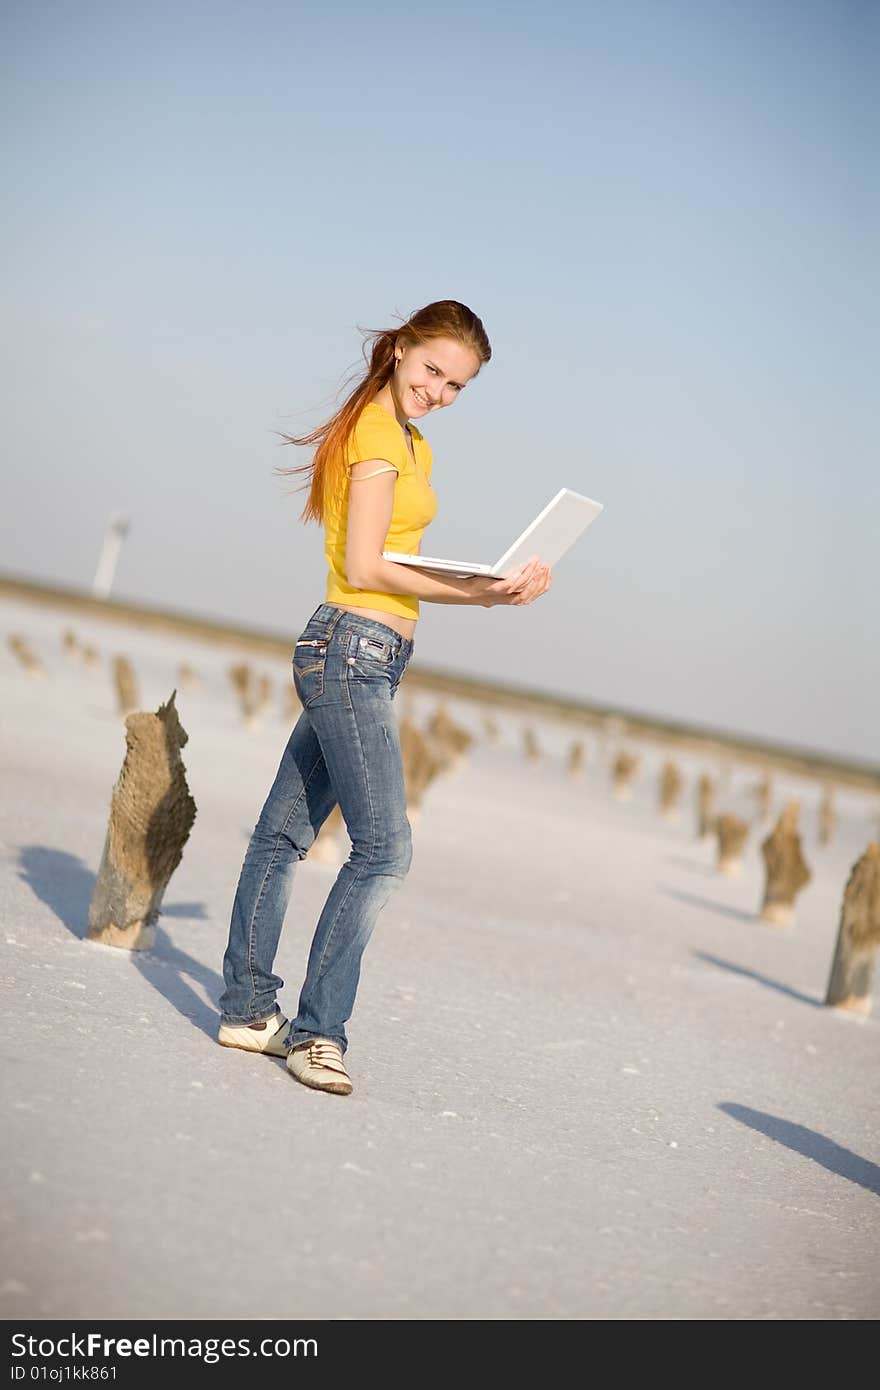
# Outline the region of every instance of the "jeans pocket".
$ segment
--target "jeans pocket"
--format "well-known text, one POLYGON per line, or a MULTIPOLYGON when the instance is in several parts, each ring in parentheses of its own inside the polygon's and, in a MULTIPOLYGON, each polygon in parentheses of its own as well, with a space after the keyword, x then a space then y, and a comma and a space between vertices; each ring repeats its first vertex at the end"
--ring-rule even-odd
POLYGON ((395 649, 392 642, 381 638, 357 633, 353 633, 350 638, 349 649, 349 654, 356 656, 360 660, 376 662, 383 665, 389 665, 395 660, 395 649))
POLYGON ((294 685, 298 696, 305 709, 323 694, 328 642, 328 638, 303 638, 295 643, 292 660, 292 669, 294 685))
POLYGON ((396 647, 392 641, 356 632, 351 632, 348 639, 346 653, 348 667, 356 666, 370 676, 386 672, 393 666, 396 655, 396 647))
POLYGON ((398 646, 393 640, 356 632, 349 633, 345 649, 345 669, 347 680, 377 692, 391 688, 396 674, 395 661, 398 646))

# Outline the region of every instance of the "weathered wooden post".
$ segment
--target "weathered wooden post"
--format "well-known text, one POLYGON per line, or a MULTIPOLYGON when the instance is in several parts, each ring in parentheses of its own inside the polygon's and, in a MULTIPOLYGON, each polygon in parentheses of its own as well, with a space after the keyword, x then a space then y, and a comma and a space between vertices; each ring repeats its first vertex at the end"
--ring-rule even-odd
POLYGON ((342 835, 346 828, 341 809, 337 802, 327 818, 307 854, 307 860, 329 864, 339 864, 343 861, 344 855, 342 835))
POLYGON ((465 729, 454 721, 449 714, 445 705, 441 704, 429 718, 426 728, 426 733, 442 750, 442 755, 451 769, 462 765, 473 740, 473 736, 465 729))
POLYGON ((770 817, 773 793, 773 782, 768 769, 753 788, 756 804, 756 817, 761 822, 766 822, 770 817))
POLYGON ((661 816, 666 822, 674 822, 680 820, 680 801, 683 783, 681 774, 676 764, 672 760, 668 760, 662 765, 659 788, 659 800, 661 816))
POLYGON ((825 1001, 827 1005, 866 1015, 870 1013, 872 1005, 872 982, 874 959, 880 940, 880 842, 871 842, 852 870, 844 894, 838 936, 825 1001))
POLYGON ((131 663, 125 655, 118 655, 114 658, 113 667, 114 682, 117 698, 117 710, 121 715, 126 716, 137 709, 139 702, 139 696, 136 678, 131 663))
POLYGON ((629 800, 632 794, 632 784, 635 773, 639 765, 639 758, 628 752, 620 750, 614 759, 612 767, 613 793, 616 800, 623 801, 629 800))
POLYGON ((732 756, 727 750, 720 748, 718 756, 717 783, 718 790, 726 795, 731 789, 734 760, 732 756))
POLYGON ((62 648, 64 656, 73 661, 77 661, 81 660, 81 656, 80 645, 76 634, 73 630, 68 628, 63 631, 62 636, 62 648))
POLYGON ((601 742, 604 755, 609 766, 611 765, 613 748, 627 735, 627 723, 623 717, 613 714, 608 714, 601 719, 601 742))
POLYGON ((483 716, 483 728, 489 742, 494 744, 498 743, 500 737, 498 725, 493 716, 487 714, 483 716))
POLYGON ((8 646, 22 665, 32 677, 42 678, 46 677, 46 670, 42 662, 35 654, 25 638, 18 634, 13 634, 8 637, 8 646))
POLYGON ((798 800, 790 800, 786 804, 771 835, 764 840, 761 846, 766 868, 766 881, 764 898, 760 914, 763 921, 781 926, 791 925, 794 915, 795 897, 810 880, 811 873, 803 857, 798 829, 799 804, 798 800))
POLYGON ((826 782, 823 787, 823 791, 819 806, 818 821, 818 839, 821 846, 831 844, 836 826, 836 816, 834 804, 834 791, 833 786, 830 782, 826 782))
POLYGON ((259 688, 253 670, 246 661, 231 664, 228 670, 229 677, 238 697, 240 710, 245 726, 250 729, 257 728, 259 708, 259 688))
POLYGON ((430 783, 448 767, 444 750, 424 734, 413 721, 405 716, 398 720, 407 804, 407 816, 413 830, 421 820, 425 793, 430 783))
POLYGON ((700 840, 706 840, 711 837, 714 828, 715 808, 715 787, 711 777, 704 773, 699 778, 697 788, 697 835, 700 840))
POLYGON ((290 682, 284 685, 282 692, 281 709, 281 717, 285 723, 295 723, 299 717, 302 707, 294 685, 290 682))
POLYGON ((264 672, 260 674, 257 684, 257 695, 256 697, 258 714, 267 709, 271 703, 272 699, 272 678, 268 673, 264 672))
POLYGON ((202 684, 200 677, 191 664, 187 663, 180 663, 178 670, 178 679, 180 687, 186 689, 199 689, 202 684))
POLYGON ((583 739, 573 740, 569 748, 567 763, 567 772, 570 780, 582 781, 585 763, 585 747, 583 739))
POLYGON ((718 855, 717 868, 720 873, 732 877, 741 873, 743 848, 748 834, 748 823, 728 812, 717 817, 714 822, 718 845, 718 855))
POLYGON ((196 814, 195 803, 188 790, 180 751, 189 738, 179 722, 174 693, 155 713, 137 712, 126 717, 126 755, 112 795, 108 830, 88 916, 87 939, 127 949, 151 949, 155 939, 155 927, 165 889, 180 860, 196 814))
POLYGON ((542 755, 538 739, 535 730, 530 724, 523 728, 523 746, 527 760, 534 762, 539 761, 542 755))
POLYGON ((449 734, 452 750, 456 765, 460 766, 466 763, 468 753, 474 741, 474 737, 467 729, 460 725, 454 724, 449 734))

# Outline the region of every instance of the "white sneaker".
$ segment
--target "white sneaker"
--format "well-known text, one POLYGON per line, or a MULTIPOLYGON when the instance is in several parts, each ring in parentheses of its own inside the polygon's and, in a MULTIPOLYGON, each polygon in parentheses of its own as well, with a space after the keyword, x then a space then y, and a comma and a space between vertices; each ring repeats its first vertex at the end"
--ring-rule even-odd
POLYGON ((220 1024, 217 1039, 220 1045, 285 1058, 289 1051, 286 1041, 289 1022, 283 1014, 277 1013, 273 1018, 254 1025, 236 1025, 220 1024))
POLYGON ((330 1039, 315 1039, 296 1047, 287 1054, 287 1069, 302 1083, 312 1088, 344 1095, 352 1093, 353 1085, 344 1065, 340 1046, 330 1039))

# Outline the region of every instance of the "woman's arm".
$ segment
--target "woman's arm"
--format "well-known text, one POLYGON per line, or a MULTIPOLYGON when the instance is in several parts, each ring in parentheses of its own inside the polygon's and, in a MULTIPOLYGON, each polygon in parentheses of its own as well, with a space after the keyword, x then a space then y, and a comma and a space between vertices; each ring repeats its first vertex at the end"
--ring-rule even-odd
POLYGON ((392 518, 396 471, 374 474, 380 462, 363 460, 351 467, 351 479, 357 486, 350 487, 346 547, 346 578, 353 587, 370 591, 412 595, 429 602, 487 606, 527 603, 550 587, 549 568, 532 561, 504 580, 477 575, 464 578, 435 576, 405 564, 383 560, 381 554, 392 518))
POLYGON ((353 587, 379 593, 410 594, 428 601, 477 605, 481 600, 473 584, 473 578, 436 578, 421 571, 384 560, 381 554, 392 518, 397 471, 374 474, 381 461, 363 461, 356 463, 351 470, 351 480, 358 485, 350 487, 346 547, 346 578, 353 587))

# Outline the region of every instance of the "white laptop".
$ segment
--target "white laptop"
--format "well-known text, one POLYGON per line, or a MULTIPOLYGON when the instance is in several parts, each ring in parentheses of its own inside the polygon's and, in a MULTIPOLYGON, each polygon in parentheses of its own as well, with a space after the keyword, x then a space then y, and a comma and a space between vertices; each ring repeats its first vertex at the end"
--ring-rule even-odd
POLYGON ((514 542, 494 563, 460 561, 386 551, 381 552, 384 559, 428 570, 445 572, 461 577, 475 575, 506 576, 534 555, 552 567, 579 537, 603 509, 604 505, 569 489, 562 487, 514 542))

